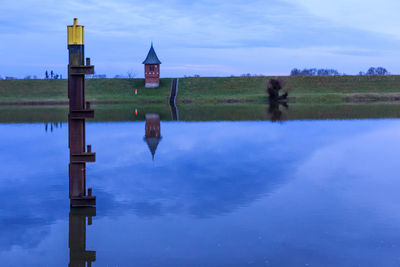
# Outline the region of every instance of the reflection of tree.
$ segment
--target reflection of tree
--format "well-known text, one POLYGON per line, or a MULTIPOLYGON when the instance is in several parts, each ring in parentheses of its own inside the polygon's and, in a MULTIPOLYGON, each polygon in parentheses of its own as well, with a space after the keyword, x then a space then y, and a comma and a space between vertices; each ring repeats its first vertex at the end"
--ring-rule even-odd
POLYGON ((288 95, 288 91, 286 89, 286 91, 282 96, 278 93, 284 88, 285 84, 285 82, 281 79, 271 79, 268 81, 267 88, 267 92, 269 96, 268 101, 269 99, 269 106, 268 113, 270 114, 271 120, 272 121, 281 121, 282 119, 282 114, 283 114, 280 110, 280 105, 282 105, 286 108, 288 108, 287 99, 288 95))
POLYGON ((269 104, 268 113, 270 116, 270 120, 273 122, 280 121, 284 120, 284 115, 280 108, 281 105, 287 109, 289 108, 288 104, 285 102, 274 101, 270 101, 269 104))

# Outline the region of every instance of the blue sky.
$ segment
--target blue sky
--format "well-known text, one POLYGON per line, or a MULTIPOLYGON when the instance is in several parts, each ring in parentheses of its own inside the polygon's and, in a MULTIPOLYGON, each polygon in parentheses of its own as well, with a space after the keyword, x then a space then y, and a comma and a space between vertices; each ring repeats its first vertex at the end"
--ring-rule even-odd
POLYGON ((315 0, 256 0, 250 1, 240 0, 218 1, 203 0, 193 1, 170 0, 162 1, 126 1, 114 0, 92 1, 61 1, 44 0, 39 2, 26 0, 14 1, 2 0, 0 11, 0 75, 22 77, 29 75, 43 76, 46 69, 66 75, 67 52, 66 45, 66 26, 71 24, 74 16, 86 27, 85 43, 87 56, 91 57, 97 74, 105 74, 109 77, 134 73, 138 77, 143 77, 143 67, 141 63, 145 57, 152 40, 162 63, 161 77, 178 77, 186 75, 217 76, 239 75, 243 73, 274 75, 287 75, 292 68, 334 68, 349 74, 355 74, 372 66, 383 66, 393 73, 399 73, 400 22, 397 18, 400 2, 393 0, 370 1, 352 0, 321 1, 315 0))

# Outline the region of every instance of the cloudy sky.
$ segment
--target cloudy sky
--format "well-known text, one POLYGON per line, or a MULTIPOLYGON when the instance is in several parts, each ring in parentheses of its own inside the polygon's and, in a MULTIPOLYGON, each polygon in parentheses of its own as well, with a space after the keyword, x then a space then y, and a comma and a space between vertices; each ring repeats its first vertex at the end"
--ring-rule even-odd
POLYGON ((84 1, 68 0, 64 1, 44 0, 39 1, 23 0, 16 1, 0 0, 0 76, 23 77, 27 75, 44 76, 45 70, 52 70, 65 76, 67 63, 66 26, 72 24, 74 16, 79 18, 79 23, 85 26, 85 36, 86 56, 90 56, 98 74, 105 74, 109 77, 134 73, 138 77, 143 77, 143 62, 152 41, 162 63, 161 72, 162 77, 180 77, 185 75, 218 76, 239 75, 243 73, 274 75, 287 75, 292 68, 333 68, 348 74, 355 74, 372 66, 384 66, 393 74, 399 73, 400 21, 397 14, 400 9, 400 0, 367 1, 363 0, 222 0, 218 1, 204 0, 124 1, 120 0, 84 1))

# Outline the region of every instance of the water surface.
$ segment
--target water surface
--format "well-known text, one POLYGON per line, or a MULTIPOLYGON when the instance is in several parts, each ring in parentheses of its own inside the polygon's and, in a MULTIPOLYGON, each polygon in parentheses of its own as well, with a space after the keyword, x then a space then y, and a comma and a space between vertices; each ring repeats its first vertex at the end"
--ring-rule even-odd
POLYGON ((92 225, 86 227, 86 235, 70 237, 80 231, 71 226, 68 192, 68 167, 69 161, 67 124, 54 126, 53 132, 42 123, 0 124, 0 261, 2 266, 66 266, 71 260, 69 238, 85 239, 86 251, 95 251, 96 256, 92 266, 370 266, 397 266, 400 262, 400 195, 397 190, 400 186, 398 156, 400 149, 400 119, 361 120, 289 121, 281 123, 262 121, 177 122, 161 121, 161 138, 153 158, 144 136, 144 122, 102 122, 86 123, 86 139, 97 155, 97 161, 87 165, 87 182, 97 197, 97 208, 92 225))

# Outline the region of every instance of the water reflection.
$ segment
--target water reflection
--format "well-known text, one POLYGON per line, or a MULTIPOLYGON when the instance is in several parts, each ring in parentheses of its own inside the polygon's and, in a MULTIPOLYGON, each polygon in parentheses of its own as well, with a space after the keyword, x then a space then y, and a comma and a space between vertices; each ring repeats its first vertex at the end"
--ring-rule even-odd
POLYGON ((2 203, 0 207, 0 258, 3 266, 62 266, 69 262, 71 266, 97 265, 106 266, 128 266, 138 262, 137 266, 188 266, 245 265, 251 262, 256 266, 268 263, 272 266, 344 266, 395 266, 398 253, 400 231, 394 203, 400 203, 396 189, 399 184, 397 156, 400 124, 398 120, 361 121, 289 122, 282 124, 264 122, 175 123, 162 122, 163 138, 155 164, 150 160, 149 151, 143 141, 143 123, 87 123, 87 131, 100 156, 96 164, 90 165, 90 179, 94 180, 99 202, 97 211, 76 213, 75 209, 67 209, 68 179, 66 169, 68 158, 66 151, 67 127, 50 135, 43 133, 43 124, 1 125, 0 160, 3 164, 0 173, 2 203), (85 223, 97 213, 95 227, 87 227, 85 223), (386 156, 380 161, 376 158, 377 154, 386 156), (19 143, 13 142, 17 136, 19 143))
MULTIPOLYGON (((263 128, 256 130, 234 123, 220 123, 180 124, 163 122, 163 149, 157 152, 157 164, 148 164, 152 162, 141 153, 142 149, 119 144, 126 144, 128 140, 137 140, 139 124, 124 125, 125 131, 131 134, 121 137, 122 125, 98 125, 97 132, 103 134, 108 126, 108 131, 106 135, 100 134, 99 138, 103 140, 108 139, 107 143, 103 142, 97 148, 101 150, 103 156, 97 164, 96 176, 113 177, 119 177, 118 184, 107 182, 103 179, 96 180, 96 184, 118 198, 114 199, 128 210, 134 210, 139 217, 156 217, 171 214, 193 215, 197 217, 209 217, 229 213, 258 199, 264 194, 271 192, 280 184, 286 182, 286 172, 281 163, 291 159, 294 154, 286 155, 284 160, 268 151, 273 148, 277 149, 276 145, 267 141, 263 143, 256 137, 263 128), (126 158, 136 160, 126 162, 113 151, 112 147, 119 147, 118 152, 126 158), (268 162, 268 173, 263 167, 268 162), (247 163, 243 163, 247 158, 253 159, 247 163), (256 159, 253 155, 260 155, 256 159)), ((145 140, 153 157, 155 155, 161 136, 159 117, 155 114, 146 114, 145 140)))
POLYGON ((152 155, 152 159, 154 160, 154 158, 158 145, 162 138, 161 135, 160 118, 158 114, 146 114, 145 117, 146 121, 145 128, 145 135, 144 140, 147 144, 149 148, 152 155))
POLYGON ((61 129, 62 127, 62 122, 46 122, 45 125, 45 132, 48 132, 49 129, 51 133, 52 131, 53 133, 53 129, 56 128, 56 129, 60 127, 61 129))
POLYGON ((69 123, 69 141, 70 153, 69 176, 70 209, 69 218, 69 231, 70 267, 90 267, 92 263, 96 260, 96 251, 86 251, 86 218, 88 218, 88 225, 92 225, 92 217, 96 215, 96 207, 92 207, 96 205, 96 197, 92 195, 92 189, 88 188, 88 192, 86 195, 86 162, 95 162, 95 154, 91 152, 91 146, 87 146, 87 150, 85 153, 85 138, 86 132, 84 119, 77 119, 73 120, 70 114, 69 123))
POLYGON ((285 113, 284 113, 280 110, 280 106, 282 106, 287 110, 289 109, 289 105, 285 102, 275 101, 270 101, 269 103, 268 112, 270 120, 273 122, 286 120, 287 119, 285 113))
POLYGON ((69 215, 69 240, 70 260, 69 267, 92 267, 92 262, 96 261, 96 251, 86 251, 86 217, 88 225, 92 225, 92 217, 96 216, 96 207, 87 207, 85 208, 71 208, 69 215))
POLYGON ((178 107, 174 104, 170 104, 171 117, 173 121, 179 121, 179 112, 178 107))

